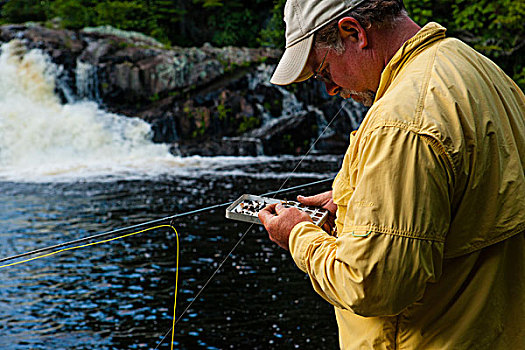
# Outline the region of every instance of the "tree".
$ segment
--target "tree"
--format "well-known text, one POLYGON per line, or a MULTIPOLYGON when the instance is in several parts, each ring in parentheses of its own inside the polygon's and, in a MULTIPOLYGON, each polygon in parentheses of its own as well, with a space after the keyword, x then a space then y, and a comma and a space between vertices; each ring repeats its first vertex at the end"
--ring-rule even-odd
POLYGON ((525 85, 525 63, 523 59, 525 55, 525 28, 523 24, 525 20, 525 2, 512 0, 480 0, 476 2, 465 0, 442 0, 438 1, 428 0, 404 0, 407 9, 414 20, 421 25, 431 21, 439 22, 447 28, 447 34, 459 38, 493 60, 524 89, 525 85))
POLYGON ((187 12, 185 5, 187 1, 181 0, 149 0, 147 5, 152 16, 156 24, 156 28, 152 31, 151 35, 161 40, 179 43, 184 41, 186 37, 185 20, 185 16, 187 12))
POLYGON ((258 42, 263 46, 278 48, 283 48, 285 44, 285 40, 284 36, 285 30, 285 24, 283 19, 284 7, 286 0, 275 0, 272 11, 272 15, 270 19, 266 25, 261 32, 258 42))
POLYGON ((10 0, 5 2, 1 8, 1 13, 2 21, 6 23, 21 23, 29 21, 44 21, 46 18, 46 10, 48 6, 48 1, 20 0, 10 0))
POLYGON ((96 17, 94 9, 95 2, 88 0, 54 0, 50 5, 49 17, 58 17, 61 19, 61 23, 65 28, 76 29, 80 29, 87 26, 91 26, 95 24, 95 17, 96 17))
POLYGON ((156 24, 151 21, 151 16, 148 12, 147 6, 139 1, 102 1, 97 4, 94 9, 95 15, 95 25, 110 25, 117 28, 125 30, 131 30, 141 32, 149 35, 156 26, 156 24))

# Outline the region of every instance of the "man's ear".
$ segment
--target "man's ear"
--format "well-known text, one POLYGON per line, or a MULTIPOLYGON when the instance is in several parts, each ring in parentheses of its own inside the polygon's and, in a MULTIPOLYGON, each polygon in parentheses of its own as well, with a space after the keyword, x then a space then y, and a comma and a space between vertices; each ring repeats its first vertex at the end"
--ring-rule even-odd
POLYGON ((342 38, 345 39, 349 38, 353 43, 357 43, 362 50, 368 46, 368 40, 367 33, 361 25, 355 18, 351 17, 345 17, 340 19, 338 23, 339 32, 342 38))

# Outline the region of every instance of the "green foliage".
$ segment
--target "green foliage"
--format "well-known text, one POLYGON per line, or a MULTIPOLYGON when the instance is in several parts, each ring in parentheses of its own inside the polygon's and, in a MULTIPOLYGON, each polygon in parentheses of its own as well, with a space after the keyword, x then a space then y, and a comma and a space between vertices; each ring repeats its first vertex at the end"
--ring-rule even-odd
POLYGON ((521 66, 521 71, 519 71, 514 75, 515 79, 515 81, 523 90, 525 87, 525 66, 523 66, 522 68, 521 66))
POLYGON ((111 25, 117 28, 125 30, 132 30, 142 32, 149 32, 149 28, 148 21, 144 21, 145 14, 147 14, 147 8, 142 4, 133 2, 119 1, 113 1, 111 2, 101 2, 97 4, 95 8, 96 16, 96 25, 111 25))
MULTIPOLYGON (((205 22, 207 26, 200 26, 208 29, 200 32, 208 37, 208 41, 217 46, 225 46, 232 45, 239 46, 239 42, 244 46, 258 46, 257 39, 259 35, 259 31, 263 23, 270 15, 269 9, 271 5, 271 0, 255 0, 250 2, 246 2, 237 0, 194 0, 193 3, 201 8, 197 10, 202 15, 194 20, 198 23, 205 22)), ((194 11, 189 15, 194 16, 194 11)))
POLYGON ((285 34, 285 24, 283 19, 284 7, 286 0, 275 0, 274 5, 272 11, 272 15, 265 28, 261 30, 260 36, 257 40, 261 46, 269 47, 280 48, 284 47, 285 43, 284 32, 285 34))
POLYGON ((431 21, 436 21, 448 28, 450 27, 449 23, 450 15, 450 7, 454 0, 441 0, 437 1, 431 0, 421 0, 417 1, 413 0, 403 0, 404 3, 412 19, 418 24, 423 25, 431 21))
POLYGON ((191 137, 193 138, 197 138, 201 137, 205 134, 206 130, 206 126, 205 126, 204 122, 198 122, 195 130, 192 132, 191 137))
POLYGON ((46 10, 48 5, 48 1, 20 0, 9 0, 1 7, 0 11, 2 22, 7 23, 21 23, 29 21, 43 21, 47 18, 46 15, 46 10))
POLYGON ((158 39, 163 42, 177 42, 176 38, 180 35, 184 35, 184 33, 180 33, 180 28, 179 26, 182 22, 187 12, 186 10, 175 5, 173 0, 150 0, 148 3, 149 21, 152 25, 150 31, 146 33, 158 39))
POLYGON ((235 45, 239 42, 246 42, 252 45, 251 41, 255 39, 251 34, 251 32, 244 30, 238 30, 244 26, 251 27, 256 25, 253 14, 249 10, 245 9, 239 12, 235 12, 230 15, 228 21, 224 21, 222 17, 213 15, 209 18, 210 24, 218 29, 213 35, 212 40, 213 43, 219 46, 235 45))
POLYGON ((506 0, 496 2, 487 0, 482 0, 473 4, 469 4, 464 0, 459 0, 452 8, 456 26, 474 37, 473 43, 476 48, 494 57, 507 56, 511 54, 517 45, 522 45, 525 38, 525 32, 523 24, 525 19, 525 2, 506 0))
POLYGON ((442 0, 438 1, 426 0, 403 0, 410 15, 418 24, 423 25, 430 21, 435 21, 447 27, 447 34, 459 38, 493 60, 524 89, 524 74, 525 63, 523 59, 525 55, 525 28, 523 24, 525 20, 525 2, 512 0, 481 0, 474 2, 467 0, 442 0))
POLYGON ((160 97, 158 93, 156 93, 154 94, 149 97, 149 101, 153 103, 154 102, 156 102, 160 100, 160 97))
POLYGON ((245 116, 242 116, 242 121, 239 125, 237 132, 240 134, 253 129, 259 126, 260 126, 261 120, 258 118, 254 116, 249 117, 245 116))
POLYGON ((76 29, 80 29, 87 26, 91 26, 95 24, 95 12, 92 6, 88 5, 94 5, 90 1, 68 0, 56 0, 51 3, 49 14, 53 17, 59 17, 61 20, 61 25, 67 28, 76 29))
POLYGON ((224 121, 228 119, 228 117, 232 110, 228 107, 221 103, 217 105, 218 119, 222 121, 224 121))
POLYGON ((257 47, 259 32, 271 15, 272 0, 253 0, 249 2, 238 0, 77 0, 14 0, 4 1, 0 0, 1 21, 5 23, 19 23, 27 21, 46 21, 57 17, 61 19, 60 23, 64 28, 79 29, 87 26, 110 25, 118 29, 138 31, 164 42, 184 46, 200 46, 206 42, 219 46, 229 45, 257 47))
MULTIPOLYGON (((184 46, 200 46, 207 41, 216 46, 234 45, 255 47, 260 46, 283 48, 285 27, 283 13, 286 0, 130 0, 0 0, 0 23, 19 23, 29 21, 44 21, 59 17, 63 27, 74 29, 90 26, 107 24, 120 29, 139 31, 154 37, 163 42, 184 46)), ((433 20, 448 28, 448 35, 458 37, 495 61, 523 87, 524 74, 525 38, 525 0, 479 0, 475 2, 467 0, 403 0, 411 17, 421 26, 433 20)))
POLYGON ((220 0, 194 0, 193 2, 197 4, 200 3, 201 3, 203 8, 214 7, 220 7, 224 6, 223 2, 220 0))
MULTIPOLYGON (((124 30, 131 30, 151 34, 158 30, 155 20, 152 20, 152 16, 149 9, 146 4, 139 1, 102 1, 80 0, 56 0, 50 3, 49 15, 53 17, 60 17, 62 27, 74 29, 80 29, 84 27, 91 26, 110 25, 116 28, 124 30)), ((161 39, 167 40, 160 35, 161 39)))

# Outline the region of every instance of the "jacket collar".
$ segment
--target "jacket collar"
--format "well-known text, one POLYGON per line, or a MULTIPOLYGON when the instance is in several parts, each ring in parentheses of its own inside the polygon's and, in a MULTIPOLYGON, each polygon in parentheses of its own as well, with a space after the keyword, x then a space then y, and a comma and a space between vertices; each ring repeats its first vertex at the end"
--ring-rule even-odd
POLYGON ((403 68, 408 62, 431 44, 438 40, 445 38, 446 29, 437 23, 433 22, 430 22, 422 28, 411 38, 404 43, 391 59, 381 74, 380 82, 374 103, 383 96, 392 82, 402 70, 403 68))

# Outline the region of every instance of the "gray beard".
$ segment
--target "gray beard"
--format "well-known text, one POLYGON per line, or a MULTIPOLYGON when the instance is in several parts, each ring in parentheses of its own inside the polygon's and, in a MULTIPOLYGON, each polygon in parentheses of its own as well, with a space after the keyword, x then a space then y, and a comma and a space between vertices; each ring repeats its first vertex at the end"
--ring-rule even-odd
POLYGON ((353 95, 357 97, 356 102, 360 103, 367 107, 370 107, 373 103, 375 99, 375 92, 369 90, 364 92, 360 92, 348 89, 343 89, 338 93, 341 97, 346 99, 351 97, 351 95, 353 95))

